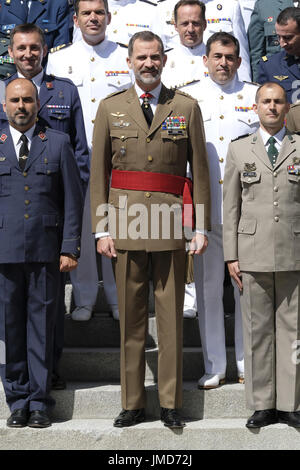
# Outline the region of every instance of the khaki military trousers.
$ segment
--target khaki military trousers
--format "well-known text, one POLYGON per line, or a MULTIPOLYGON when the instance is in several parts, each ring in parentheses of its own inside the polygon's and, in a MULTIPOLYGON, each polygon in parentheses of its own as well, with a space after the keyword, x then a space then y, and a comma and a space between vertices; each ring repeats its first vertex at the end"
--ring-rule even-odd
POLYGON ((160 406, 168 408, 180 408, 182 404, 182 338, 185 264, 185 252, 181 250, 155 252, 118 250, 114 264, 118 297, 120 321, 121 345, 121 379, 122 407, 126 409, 135 409, 144 408, 146 404, 146 397, 144 384, 145 378, 145 347, 148 325, 149 268, 151 266, 154 293, 158 340, 158 370, 157 375, 160 406))
POLYGON ((275 409, 283 411, 295 411, 300 410, 300 343, 299 339, 300 321, 300 272, 296 271, 292 272, 242 272, 243 291, 241 296, 245 357, 245 378, 246 400, 248 407, 253 410, 275 409))

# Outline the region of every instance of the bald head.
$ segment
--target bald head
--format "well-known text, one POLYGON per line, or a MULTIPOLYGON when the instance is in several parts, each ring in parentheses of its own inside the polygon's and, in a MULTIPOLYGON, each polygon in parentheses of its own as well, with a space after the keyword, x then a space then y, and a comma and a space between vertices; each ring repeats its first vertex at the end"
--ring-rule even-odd
POLYGON ((36 87, 30 80, 23 78, 19 78, 12 81, 7 85, 5 93, 5 102, 3 105, 4 111, 6 112, 9 123, 15 128, 21 132, 25 132, 33 126, 35 125, 37 116, 39 109, 39 105, 38 92, 36 87))

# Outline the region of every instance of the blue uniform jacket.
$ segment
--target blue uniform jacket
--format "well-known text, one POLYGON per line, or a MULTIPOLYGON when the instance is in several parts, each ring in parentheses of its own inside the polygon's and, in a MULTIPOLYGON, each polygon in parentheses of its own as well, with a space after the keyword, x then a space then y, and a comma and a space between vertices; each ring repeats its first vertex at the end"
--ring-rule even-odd
POLYGON ((1 30, 6 33, 12 30, 17 24, 31 23, 35 23, 43 30, 48 48, 55 47, 59 45, 68 43, 70 41, 69 34, 69 7, 68 0, 34 0, 28 13, 27 8, 22 4, 20 0, 0 0, 0 20, 1 30))
MULTIPOLYGON (((70 79, 60 78, 44 74, 44 78, 39 92, 40 106, 39 116, 46 122, 48 126, 59 131, 67 133, 70 137, 71 143, 79 169, 81 178, 87 184, 89 177, 89 154, 85 131, 84 121, 80 99, 77 88, 70 79)), ((7 125, 7 117, 1 104, 0 121, 0 128, 7 125)), ((5 80, 6 84, 19 76, 15 74, 5 80)))
POLYGON ((58 259, 60 253, 73 253, 79 255, 83 199, 79 174, 68 136, 62 133, 50 129, 42 128, 37 123, 24 172, 20 169, 12 138, 8 127, 0 131, 0 263, 52 262, 58 259))
POLYGON ((258 83, 262 84, 268 81, 279 83, 286 90, 289 102, 292 103, 300 99, 300 94, 299 83, 296 82, 300 80, 300 76, 299 61, 298 64, 294 56, 289 55, 284 51, 282 51, 266 58, 268 59, 259 61, 258 83))

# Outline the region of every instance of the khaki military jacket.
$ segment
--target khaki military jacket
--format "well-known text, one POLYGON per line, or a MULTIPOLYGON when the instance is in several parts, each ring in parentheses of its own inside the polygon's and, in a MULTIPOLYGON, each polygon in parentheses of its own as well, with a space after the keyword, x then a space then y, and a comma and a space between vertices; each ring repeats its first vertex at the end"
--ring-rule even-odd
POLYGON ((300 270, 300 137, 288 131, 283 141, 276 163, 273 168, 263 144, 259 131, 252 135, 233 142, 229 145, 224 181, 224 251, 225 261, 234 260, 239 260, 240 270, 259 272, 292 271, 300 270))
POLYGON ((92 219, 92 231, 98 233, 108 229, 118 249, 156 251, 182 249, 185 243, 181 225, 180 236, 174 228, 173 219, 181 215, 182 196, 162 192, 142 191, 119 189, 110 189, 110 178, 112 169, 132 171, 155 172, 182 176, 186 175, 187 160, 191 164, 193 175, 193 203, 204 205, 204 218, 197 217, 196 229, 210 229, 210 193, 208 167, 204 132, 201 112, 196 100, 181 92, 170 90, 162 86, 157 107, 150 129, 146 122, 134 87, 109 96, 100 103, 94 129, 90 184, 92 219), (165 130, 167 117, 176 120, 177 116, 183 118, 184 125, 181 133, 165 130), (166 208, 173 207, 168 225, 165 214, 161 217, 151 217, 151 210, 155 212, 162 203, 166 208), (103 206, 108 202, 109 220, 107 227, 103 206), (135 228, 135 238, 129 237, 129 228, 135 228), (166 225, 170 226, 170 234, 165 232, 166 225), (143 217, 138 220, 139 210, 143 217))
POLYGON ((293 132, 299 132, 300 130, 300 103, 297 103, 293 105, 292 104, 289 111, 286 117, 286 124, 289 130, 293 132))

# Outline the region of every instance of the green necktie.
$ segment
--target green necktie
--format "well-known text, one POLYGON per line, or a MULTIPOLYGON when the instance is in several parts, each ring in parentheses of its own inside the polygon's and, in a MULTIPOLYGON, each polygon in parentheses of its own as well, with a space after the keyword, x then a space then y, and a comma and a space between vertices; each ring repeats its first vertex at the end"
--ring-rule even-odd
POLYGON ((267 151, 270 161, 273 167, 276 163, 277 158, 278 154, 278 151, 275 145, 276 140, 274 137, 270 137, 268 140, 267 144, 269 144, 268 151, 267 151))

